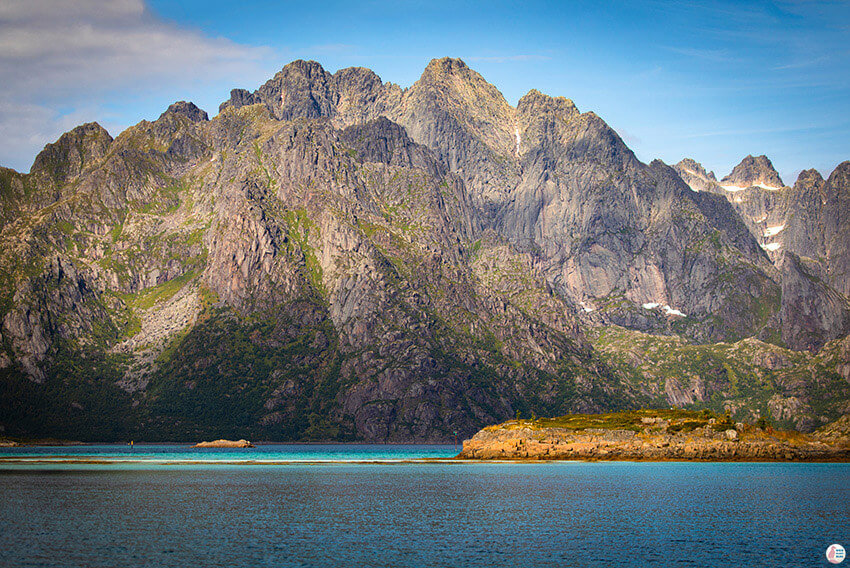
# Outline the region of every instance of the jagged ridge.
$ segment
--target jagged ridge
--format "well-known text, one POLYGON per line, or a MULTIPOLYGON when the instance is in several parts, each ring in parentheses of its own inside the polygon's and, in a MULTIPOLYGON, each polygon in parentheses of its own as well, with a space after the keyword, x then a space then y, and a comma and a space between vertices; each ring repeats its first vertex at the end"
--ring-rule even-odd
MULTIPOLYGON (((154 122, 143 121, 113 139, 98 125, 83 125, 44 150, 27 176, 3 169, 0 206, 8 296, 2 301, 2 424, 8 431, 113 438, 135 432, 149 439, 197 438, 423 440, 448 439, 520 412, 548 414, 642 405, 674 394, 659 395, 657 377, 636 382, 585 338, 585 331, 618 325, 705 342, 777 333, 787 342, 795 325, 784 307, 789 288, 731 202, 709 193, 693 193, 674 170, 659 162, 643 165, 598 115, 579 112, 571 101, 531 91, 513 109, 493 86, 459 60, 435 59, 415 84, 405 91, 358 67, 329 74, 315 62, 293 62, 255 92, 235 89, 214 119, 190 103, 176 102, 154 122)), ((783 419, 807 428, 847 410, 845 391, 827 408, 813 389, 803 389, 804 404, 783 419)), ((826 314, 837 304, 833 297, 805 329, 819 340, 802 346, 815 349, 846 331, 826 314)), ((719 388, 690 403, 748 411, 737 391, 719 388)), ((844 240, 834 232, 823 238, 838 252, 844 240)))

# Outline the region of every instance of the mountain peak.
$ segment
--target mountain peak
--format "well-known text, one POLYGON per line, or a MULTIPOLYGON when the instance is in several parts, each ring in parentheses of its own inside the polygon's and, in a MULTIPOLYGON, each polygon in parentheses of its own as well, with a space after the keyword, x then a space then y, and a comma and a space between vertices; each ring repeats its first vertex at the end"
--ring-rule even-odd
POLYGON ((704 178, 707 180, 716 181, 715 173, 712 171, 708 173, 702 164, 690 158, 683 158, 675 167, 676 170, 682 169, 688 171, 688 173, 704 178))
POLYGON ((517 108, 525 108, 532 109, 537 112, 543 109, 550 109, 565 115, 570 115, 579 111, 572 100, 562 96, 554 97, 541 92, 536 89, 532 89, 518 100, 517 108))
POLYGON ((672 167, 693 191, 711 191, 716 185, 716 178, 714 172, 707 172, 702 164, 690 158, 685 158, 672 167))
POLYGON ((444 57, 432 59, 426 67, 424 72, 453 74, 458 73, 465 73, 471 71, 464 61, 458 58, 444 57))
POLYGON ((732 172, 721 180, 721 184, 744 188, 754 186, 760 186, 767 189, 777 189, 785 186, 784 184, 768 158, 764 155, 757 156, 747 155, 739 164, 733 168, 732 172))
POLYGON ((31 173, 45 173, 54 178, 57 183, 63 183, 79 174, 89 164, 105 156, 107 150, 113 139, 105 129, 97 122, 90 122, 76 127, 70 131, 63 134, 55 143, 47 144, 43 150, 37 155, 31 168, 31 173))
POLYGON ((799 173, 796 183, 795 181, 795 187, 802 184, 811 184, 809 183, 819 184, 823 182, 824 180, 822 176, 818 170, 811 168, 813 169, 803 170, 799 173))
POLYGON ((275 75, 295 73, 299 73, 309 77, 325 75, 327 72, 319 62, 312 60, 302 60, 298 59, 287 64, 275 75))
POLYGON ((161 118, 169 113, 172 113, 185 116, 193 122, 203 122, 209 120, 207 113, 195 105, 194 103, 180 100, 170 105, 167 110, 160 115, 161 118))
MULTIPOLYGON (((399 120, 403 125, 405 121, 416 123, 425 120, 433 125, 449 119, 441 128, 449 128, 449 121, 459 124, 476 138, 503 155, 512 155, 517 145, 514 121, 515 111, 496 87, 488 82, 478 73, 466 65, 462 60, 446 57, 430 61, 417 82, 412 85, 407 93, 405 105, 408 116, 399 120), (432 110, 441 118, 431 115, 432 110)), ((438 132, 434 131, 426 135, 422 133, 420 140, 429 140, 426 144, 434 148, 439 141, 429 139, 432 135, 436 136, 438 132)), ((412 138, 417 139, 416 128, 412 128, 412 138)))
POLYGON ((445 86, 456 91, 462 91, 471 87, 475 89, 483 89, 501 97, 501 94, 496 87, 487 82, 479 73, 467 66, 465 62, 460 59, 446 57, 438 59, 434 59, 426 66, 417 84, 422 85, 434 85, 445 86))

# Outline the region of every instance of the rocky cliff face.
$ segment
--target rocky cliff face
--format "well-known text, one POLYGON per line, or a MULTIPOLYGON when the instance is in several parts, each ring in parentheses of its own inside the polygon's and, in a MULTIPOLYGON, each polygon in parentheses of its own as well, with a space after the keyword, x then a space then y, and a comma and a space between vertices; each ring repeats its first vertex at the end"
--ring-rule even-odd
MULTIPOLYGON (((571 101, 531 91, 513 108, 494 87, 461 61, 446 58, 432 61, 415 84, 404 90, 359 67, 328 74, 317 62, 293 62, 254 92, 235 89, 214 119, 187 101, 173 104, 155 121, 135 125, 113 139, 95 123, 76 128, 40 153, 29 175, 0 169, 0 234, 5 296, 0 297, 0 425, 10 432, 96 438, 176 439, 214 437, 272 439, 444 440, 520 413, 552 414, 641 405, 660 398, 676 404, 748 404, 722 381, 708 381, 697 398, 638 379, 605 353, 597 341, 599 330, 629 328, 704 343, 761 335, 799 349, 835 351, 832 343, 847 334, 843 307, 847 291, 838 284, 847 267, 843 212, 821 218, 824 232, 805 245, 824 253, 820 268, 791 273, 771 263, 742 208, 711 191, 694 192, 674 170, 659 162, 643 165, 598 115, 580 112, 571 101), (820 298, 801 321, 792 303, 820 298)), ((838 170, 826 183, 800 184, 797 201, 809 208, 816 194, 843 207, 848 177, 838 170)), ((807 391, 806 402, 781 419, 812 428, 839 411, 807 391)), ((734 178, 772 184, 758 158, 734 178)), ((701 179, 714 180, 697 163, 681 163, 701 179)))
POLYGON ((842 323, 848 294, 847 249, 847 236, 837 236, 840 230, 846 234, 847 188, 846 179, 850 166, 847 162, 840 164, 826 181, 815 169, 801 172, 793 188, 783 187, 782 182, 769 160, 765 156, 747 157, 717 184, 694 160, 684 160, 674 167, 694 190, 722 195, 731 203, 762 248, 782 274, 779 278, 783 289, 780 311, 760 334, 763 338, 779 333, 786 345, 799 349, 819 349, 825 342, 844 336, 846 331, 842 323), (806 275, 802 280, 796 267, 803 267, 806 275))
POLYGON ((673 167, 694 191, 714 193, 725 197, 735 208, 750 231, 773 261, 778 261, 781 256, 777 235, 783 230, 788 216, 789 189, 785 187, 767 156, 747 156, 721 181, 717 183, 713 173, 707 174, 702 165, 691 159, 683 160, 673 167))
POLYGON ((690 158, 685 158, 675 165, 673 167, 685 183, 694 191, 716 191, 717 187, 717 180, 713 171, 708 173, 703 166, 703 165, 690 158))
POLYGON ((363 69, 342 70, 332 75, 313 62, 294 62, 250 96, 238 90, 222 109, 259 101, 278 119, 326 117, 339 128, 382 115, 404 127, 412 139, 432 150, 438 162, 461 178, 482 225, 496 230, 519 250, 532 252, 549 285, 566 299, 599 312, 611 322, 659 330, 669 328, 677 318, 692 317, 683 324, 694 338, 708 340, 742 336, 765 321, 751 297, 777 297, 779 288, 770 279, 771 266, 746 232, 727 233, 731 218, 705 217, 703 199, 692 196, 676 175, 660 163, 649 166, 640 163, 613 130, 593 113, 581 113, 569 99, 550 97, 532 89, 513 109, 493 86, 459 60, 446 58, 432 61, 415 84, 404 92, 363 69), (721 264, 733 264, 734 281, 713 280, 721 264), (644 305, 667 307, 655 312, 644 305), (717 233, 708 244, 705 238, 708 233, 717 233))
POLYGON ((850 304, 845 297, 826 284, 816 276, 815 267, 809 266, 793 253, 786 252, 781 264, 783 272, 783 300, 781 310, 777 314, 784 343, 792 348, 817 352, 828 340, 846 336, 850 331, 850 304))

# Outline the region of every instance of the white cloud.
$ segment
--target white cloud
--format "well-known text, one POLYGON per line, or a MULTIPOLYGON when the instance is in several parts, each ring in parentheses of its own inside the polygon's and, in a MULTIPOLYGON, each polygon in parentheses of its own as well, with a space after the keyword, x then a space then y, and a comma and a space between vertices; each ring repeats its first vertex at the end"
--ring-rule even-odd
POLYGON ((167 76, 182 80, 209 76, 210 72, 220 77, 247 64, 256 64, 269 55, 268 49, 241 45, 223 38, 210 38, 195 30, 187 30, 159 19, 147 11, 141 0, 124 0, 105 2, 97 0, 54 1, 44 0, 6 0, 0 9, 0 72, 5 80, 1 91, 15 93, 35 89, 44 97, 43 87, 54 89, 54 96, 83 89, 90 90, 93 86, 106 88, 123 85, 127 81, 140 82, 146 78, 167 76))
POLYGON ((34 155, 43 145, 74 124, 68 124, 87 106, 98 118, 104 113, 91 107, 103 95, 113 91, 152 92, 163 86, 208 84, 225 79, 228 85, 266 75, 267 61, 273 54, 270 49, 239 44, 224 38, 209 37, 197 30, 186 29, 161 19, 149 11, 142 0, 54 0, 4 0, 0 5, 0 112, 0 163, 10 161, 19 165, 24 154, 34 155))
POLYGON ((727 49, 703 49, 686 47, 662 46, 663 49, 691 58, 715 62, 726 62, 734 59, 727 49))
POLYGON ((84 106, 63 114, 48 106, 0 99, 0 132, 4 133, 0 138, 0 166, 12 167, 24 171, 32 162, 35 155, 46 143, 54 141, 59 135, 85 122, 92 120, 91 116, 97 116, 99 122, 113 134, 117 133, 113 127, 114 116, 100 109, 84 106))

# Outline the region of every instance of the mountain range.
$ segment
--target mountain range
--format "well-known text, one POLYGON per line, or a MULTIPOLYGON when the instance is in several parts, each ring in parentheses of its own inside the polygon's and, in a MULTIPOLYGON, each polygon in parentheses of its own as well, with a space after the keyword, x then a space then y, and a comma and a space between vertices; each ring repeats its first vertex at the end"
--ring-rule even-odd
POLYGON ((210 437, 245 437, 263 440, 441 441, 511 417, 648 407, 712 408, 746 421, 761 417, 808 432, 850 411, 850 160, 825 178, 809 169, 787 188, 766 156, 748 156, 720 181, 693 159, 643 164, 600 116, 578 110, 572 101, 531 90, 512 107, 497 89, 459 59, 433 59, 413 86, 403 89, 360 67, 329 73, 314 61, 294 61, 253 92, 235 88, 214 117, 184 100, 173 104, 155 121, 143 121, 114 137, 95 122, 79 126, 45 147, 27 174, 0 168, 0 434, 100 440, 192 440, 210 437))

